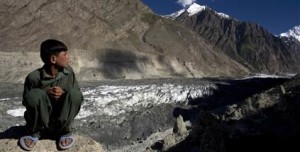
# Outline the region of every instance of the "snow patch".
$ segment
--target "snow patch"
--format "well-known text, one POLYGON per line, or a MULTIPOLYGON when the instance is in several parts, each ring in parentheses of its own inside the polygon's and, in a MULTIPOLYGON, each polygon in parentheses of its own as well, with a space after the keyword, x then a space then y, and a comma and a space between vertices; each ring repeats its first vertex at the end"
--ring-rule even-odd
POLYGON ((228 15, 223 13, 219 13, 217 12, 218 15, 223 18, 229 19, 231 17, 228 15))
POLYGON ((260 73, 256 73, 254 74, 253 74, 249 76, 242 78, 241 79, 241 80, 245 79, 260 78, 291 78, 297 74, 287 74, 277 75, 273 75, 260 73))
POLYGON ((206 6, 202 6, 196 3, 192 3, 194 4, 190 5, 186 11, 189 13, 189 16, 192 16, 206 9, 206 6))
POLYGON ((293 37, 299 41, 300 43, 300 25, 298 26, 296 26, 291 29, 285 33, 282 33, 281 32, 280 37, 293 37))
POLYGON ((9 98, 4 98, 0 99, 0 101, 6 101, 11 99, 9 98))
POLYGON ((182 9, 169 15, 164 16, 162 17, 167 17, 168 19, 168 17, 174 20, 175 19, 181 15, 181 14, 185 12, 185 9, 182 9))
POLYGON ((205 95, 211 95, 213 90, 217 88, 214 84, 196 85, 189 85, 189 86, 169 84, 154 84, 152 85, 143 85, 121 86, 107 86, 109 85, 100 86, 91 89, 87 88, 83 91, 86 100, 82 107, 77 119, 79 119, 94 115, 104 115, 115 116, 123 114, 132 111, 136 111, 143 107, 146 108, 151 106, 156 105, 167 103, 180 104, 187 104, 189 100, 202 97, 205 95))
POLYGON ((15 117, 19 117, 24 116, 24 112, 27 110, 24 108, 18 108, 16 109, 8 110, 7 113, 8 114, 15 117))

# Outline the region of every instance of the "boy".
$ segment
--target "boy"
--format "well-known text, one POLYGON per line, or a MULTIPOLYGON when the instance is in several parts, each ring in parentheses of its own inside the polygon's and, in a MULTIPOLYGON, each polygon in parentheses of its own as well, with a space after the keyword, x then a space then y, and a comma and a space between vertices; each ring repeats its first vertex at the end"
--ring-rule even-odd
POLYGON ((44 64, 42 67, 28 74, 25 80, 24 86, 23 99, 22 104, 27 108, 24 114, 27 130, 29 135, 20 138, 20 146, 26 150, 32 150, 35 145, 41 136, 45 133, 53 132, 59 135, 58 146, 61 150, 70 148, 74 142, 71 125, 75 117, 79 112, 81 104, 83 100, 83 96, 80 90, 72 68, 68 64, 68 59, 67 48, 65 44, 57 40, 51 39, 42 42, 40 49, 40 56, 44 64))

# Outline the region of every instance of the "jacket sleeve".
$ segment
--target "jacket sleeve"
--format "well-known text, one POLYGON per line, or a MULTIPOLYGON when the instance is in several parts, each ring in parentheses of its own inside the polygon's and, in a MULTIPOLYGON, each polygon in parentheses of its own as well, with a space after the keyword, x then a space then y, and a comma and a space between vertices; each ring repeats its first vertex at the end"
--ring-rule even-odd
POLYGON ((75 74, 72 67, 70 65, 67 67, 67 71, 68 69, 71 73, 72 79, 71 78, 72 81, 70 85, 72 88, 76 88, 76 89, 80 90, 77 79, 76 78, 75 74))
POLYGON ((23 101, 24 99, 27 95, 30 90, 34 88, 37 88, 38 86, 38 80, 32 79, 30 75, 28 75, 25 79, 24 85, 23 96, 23 101))
POLYGON ((80 90, 77 79, 76 78, 75 74, 72 70, 73 83, 72 81, 72 87, 77 89, 80 90))

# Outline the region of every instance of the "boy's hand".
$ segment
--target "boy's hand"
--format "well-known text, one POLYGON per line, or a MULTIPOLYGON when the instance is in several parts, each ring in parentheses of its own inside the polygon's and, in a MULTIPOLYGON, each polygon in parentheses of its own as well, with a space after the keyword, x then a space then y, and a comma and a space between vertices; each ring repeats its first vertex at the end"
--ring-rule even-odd
POLYGON ((64 91, 61 87, 57 86, 53 86, 55 87, 51 87, 47 90, 47 94, 51 97, 57 100, 63 95, 64 91))

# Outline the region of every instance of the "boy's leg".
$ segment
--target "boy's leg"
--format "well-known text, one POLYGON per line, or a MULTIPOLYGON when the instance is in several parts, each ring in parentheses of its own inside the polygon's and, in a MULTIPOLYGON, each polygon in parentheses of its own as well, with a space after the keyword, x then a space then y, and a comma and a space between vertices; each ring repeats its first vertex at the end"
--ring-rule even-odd
POLYGON ((59 127, 59 130, 63 132, 61 133, 67 133, 72 131, 71 128, 71 126, 76 116, 79 112, 81 105, 83 101, 83 96, 80 90, 75 88, 74 88, 72 89, 71 89, 66 93, 65 97, 66 98, 62 101, 59 102, 63 102, 62 105, 61 109, 60 114, 57 119, 59 127))
POLYGON ((39 131, 44 128, 47 128, 52 107, 51 104, 50 100, 48 96, 43 90, 39 89, 31 89, 23 100, 23 104, 26 108, 26 113, 25 111, 24 117, 26 121, 26 125, 30 134, 35 133, 39 131))

